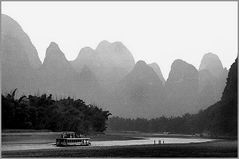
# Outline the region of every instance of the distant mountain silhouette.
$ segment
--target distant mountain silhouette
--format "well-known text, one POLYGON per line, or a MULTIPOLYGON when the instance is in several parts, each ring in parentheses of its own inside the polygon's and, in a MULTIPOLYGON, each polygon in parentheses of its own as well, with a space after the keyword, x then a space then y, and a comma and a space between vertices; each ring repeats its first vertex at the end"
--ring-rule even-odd
POLYGON ((46 55, 44 60, 42 68, 47 67, 49 67, 49 69, 54 69, 58 71, 64 70, 61 69, 65 69, 64 71, 72 71, 72 68, 70 64, 67 60, 64 54, 60 49, 58 45, 54 42, 51 42, 46 51, 46 55))
POLYGON ((39 89, 43 91, 43 92, 47 92, 60 96, 65 96, 69 95, 74 96, 78 95, 76 93, 79 88, 79 78, 80 80, 78 73, 75 72, 70 64, 65 57, 64 53, 62 52, 56 43, 53 42, 52 41, 46 51, 46 55, 43 64, 39 69, 38 74, 39 72, 39 89))
POLYGON ((99 104, 98 101, 102 101, 103 96, 101 95, 104 93, 97 78, 93 72, 86 66, 85 65, 80 73, 79 83, 78 83, 80 88, 79 89, 77 92, 81 94, 80 95, 81 99, 85 99, 83 100, 90 103, 99 104))
POLYGON ((192 65, 185 62, 185 61, 181 60, 177 59, 179 60, 175 60, 171 66, 171 70, 168 78, 165 85, 167 93, 167 106, 170 111, 170 114, 179 115, 184 114, 186 109, 187 111, 188 112, 196 112, 197 101, 198 93, 198 72, 196 68, 192 65))
POLYGON ((216 91, 217 91, 217 86, 215 82, 216 79, 215 78, 208 70, 202 70, 200 71, 199 72, 199 96, 198 100, 199 104, 198 107, 203 109, 213 104, 219 100, 219 98, 216 91))
POLYGON ((221 62, 218 56, 212 53, 208 53, 204 55, 201 61, 201 63, 199 69, 200 70, 205 70, 203 69, 209 70, 209 71, 212 75, 216 77, 220 77, 220 76, 223 71, 223 67, 221 62))
POLYGON ((152 63, 148 65, 153 68, 153 69, 156 73, 162 82, 164 84, 165 84, 165 80, 163 76, 160 68, 157 63, 152 63))
POLYGON ((84 47, 86 48, 82 48, 79 53, 77 57, 74 61, 71 61, 71 63, 74 69, 79 73, 82 71, 83 67, 85 67, 85 66, 93 70, 96 66, 97 68, 98 63, 95 61, 97 60, 96 57, 95 52, 92 48, 88 47, 84 47))
POLYGON ((221 62, 217 55, 210 53, 208 53, 203 56, 199 69, 199 106, 200 108, 204 108, 215 103, 216 102, 220 100, 221 96, 226 84, 226 80, 228 72, 226 68, 223 69, 222 63, 221 62))
POLYGON ((114 116, 133 117, 141 117, 150 118, 157 117, 161 115, 170 116, 196 112, 201 109, 205 109, 209 106, 220 100, 226 84, 226 80, 228 72, 226 68, 223 68, 221 61, 215 54, 209 53, 203 56, 199 71, 192 65, 180 59, 173 61, 167 82, 163 77, 160 68, 156 63, 148 64, 141 60, 136 63, 130 51, 120 42, 113 42, 103 41, 94 49, 87 47, 81 49, 76 59, 72 61, 68 61, 64 54, 56 43, 52 42, 47 49, 45 58, 42 65, 37 52, 30 39, 17 22, 5 15, 1 15, 2 21, 2 33, 1 37, 2 41, 1 55, 2 83, 2 93, 18 88, 20 92, 25 94, 46 93, 51 93, 56 97, 61 97, 70 96, 80 98, 110 110, 114 116))
POLYGON ((4 92, 18 88, 23 92, 28 93, 35 90, 36 75, 35 73, 36 69, 40 67, 41 63, 37 53, 36 49, 33 45, 30 39, 17 22, 8 16, 3 14, 1 16, 1 38, 2 42, 1 49, 1 53, 2 75, 2 91, 4 92))
MULTIPOLYGON (((30 65, 34 68, 39 68, 41 64, 41 62, 38 56, 37 50, 36 49, 33 45, 30 39, 27 34, 23 31, 20 25, 14 20, 8 16, 3 14, 1 14, 1 32, 2 40, 6 41, 5 45, 3 46, 10 45, 14 46, 18 45, 21 47, 23 52, 19 53, 20 55, 21 53, 24 55, 28 58, 30 65), (18 43, 19 44, 15 44, 14 41, 18 43), (11 43, 12 42, 14 43, 11 43)), ((13 48, 9 46, 8 46, 8 48, 13 48)), ((7 50, 10 51, 12 50, 7 50)))
POLYGON ((146 118, 155 117, 161 115, 162 115, 163 109, 165 109, 164 106, 165 91, 162 82, 152 68, 143 61, 138 61, 135 66, 133 70, 123 79, 120 82, 117 88, 116 89, 120 104, 117 106, 121 108, 121 110, 117 109, 117 111, 121 113, 122 116, 141 117, 148 117, 146 118))
POLYGON ((125 75, 131 71, 135 64, 134 59, 132 55, 126 47, 120 42, 109 43, 108 41, 102 41, 102 43, 101 41, 95 50, 94 50, 88 47, 86 48, 81 49, 81 50, 78 56, 75 60, 71 62, 73 67, 76 71, 80 72, 83 67, 86 66, 94 73, 99 80, 101 84, 105 87, 108 87, 113 85, 121 80, 125 75))

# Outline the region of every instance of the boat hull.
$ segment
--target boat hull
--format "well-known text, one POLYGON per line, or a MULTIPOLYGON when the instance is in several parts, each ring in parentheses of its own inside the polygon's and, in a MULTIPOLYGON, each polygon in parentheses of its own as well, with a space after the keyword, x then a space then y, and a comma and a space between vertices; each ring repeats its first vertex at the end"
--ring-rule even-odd
POLYGON ((57 139, 56 140, 56 146, 89 146, 92 144, 89 142, 89 138, 59 138, 57 139))

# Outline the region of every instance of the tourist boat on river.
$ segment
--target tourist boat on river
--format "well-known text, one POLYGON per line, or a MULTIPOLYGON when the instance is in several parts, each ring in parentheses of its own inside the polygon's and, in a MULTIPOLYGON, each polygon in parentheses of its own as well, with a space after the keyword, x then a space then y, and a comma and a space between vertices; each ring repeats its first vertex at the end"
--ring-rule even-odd
POLYGON ((90 140, 89 142, 90 138, 83 138, 79 135, 78 135, 74 132, 63 132, 60 137, 61 138, 57 138, 56 141, 56 146, 87 146, 91 145, 90 140))

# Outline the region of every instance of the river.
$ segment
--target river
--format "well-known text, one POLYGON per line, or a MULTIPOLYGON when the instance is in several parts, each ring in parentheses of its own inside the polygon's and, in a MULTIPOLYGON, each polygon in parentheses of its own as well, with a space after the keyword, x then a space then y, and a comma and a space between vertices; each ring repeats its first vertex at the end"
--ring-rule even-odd
MULTIPOLYGON (((212 141, 213 139, 193 138, 184 138, 164 137, 144 137, 146 138, 135 140, 122 140, 102 141, 93 141, 91 142, 91 146, 118 146, 137 145, 142 145, 155 144, 159 144, 160 141, 161 143, 162 144, 180 144, 185 143, 183 144, 191 143, 195 143, 212 141)), ((60 148, 53 145, 56 143, 16 143, 10 142, 12 143, 2 143, 2 151, 22 150, 39 149, 53 149, 60 148)))

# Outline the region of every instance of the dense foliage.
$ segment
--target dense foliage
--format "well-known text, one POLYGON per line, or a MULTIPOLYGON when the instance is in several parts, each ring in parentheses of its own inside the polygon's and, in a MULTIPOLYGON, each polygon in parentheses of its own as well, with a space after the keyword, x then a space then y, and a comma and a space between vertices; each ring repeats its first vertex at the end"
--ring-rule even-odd
POLYGON ((13 92, 6 95, 2 95, 2 129, 48 129, 54 131, 74 131, 80 133, 99 132, 103 132, 106 128, 106 122, 110 114, 108 111, 104 111, 96 106, 92 105, 88 105, 80 99, 75 100, 69 97, 64 99, 54 100, 51 95, 44 94, 40 96, 36 96, 30 95, 27 97, 23 96, 18 99, 15 98, 16 90, 13 91, 13 92))
POLYGON ((238 112, 237 105, 238 95, 237 86, 238 88, 237 82, 238 70, 237 68, 238 62, 237 58, 236 60, 232 65, 229 72, 226 85, 220 101, 211 106, 204 110, 202 110, 196 114, 186 114, 180 117, 162 117, 154 119, 146 120, 148 119, 127 119, 116 117, 112 117, 109 121, 109 125, 110 129, 114 130, 129 131, 157 132, 161 132, 182 133, 187 134, 202 133, 210 135, 215 137, 222 136, 233 136, 233 137, 237 136, 237 118, 238 120, 237 113, 238 112))
MULTIPOLYGON (((199 119, 199 115, 196 115, 186 114, 180 117, 165 117, 163 116, 158 118, 150 119, 144 119, 140 118, 134 119, 128 119, 117 117, 113 117, 109 119, 109 127, 111 130, 124 131, 131 131, 152 132, 166 132, 175 133, 192 134, 197 132, 201 129, 200 126, 201 122, 199 119)), ((200 115, 202 114, 201 112, 200 115)))
POLYGON ((216 103, 207 109, 205 112, 207 119, 207 123, 208 123, 212 124, 206 128, 210 130, 210 131, 216 134, 223 135, 237 136, 237 129, 238 114, 237 116, 238 108, 238 83, 237 85, 238 79, 238 58, 237 58, 230 68, 227 80, 226 86, 224 90, 220 101, 216 103))

